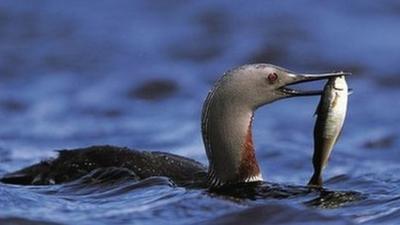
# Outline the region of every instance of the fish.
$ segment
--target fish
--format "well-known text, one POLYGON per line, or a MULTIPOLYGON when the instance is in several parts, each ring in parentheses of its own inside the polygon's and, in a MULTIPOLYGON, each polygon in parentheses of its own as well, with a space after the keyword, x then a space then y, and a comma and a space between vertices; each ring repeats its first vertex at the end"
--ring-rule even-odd
POLYGON ((310 186, 314 186, 321 187, 323 184, 322 172, 327 165, 331 153, 341 134, 347 112, 348 96, 350 94, 347 83, 344 76, 340 76, 336 77, 330 78, 325 86, 319 103, 315 113, 317 117, 314 129, 314 148, 313 161, 314 172, 308 184, 310 186))

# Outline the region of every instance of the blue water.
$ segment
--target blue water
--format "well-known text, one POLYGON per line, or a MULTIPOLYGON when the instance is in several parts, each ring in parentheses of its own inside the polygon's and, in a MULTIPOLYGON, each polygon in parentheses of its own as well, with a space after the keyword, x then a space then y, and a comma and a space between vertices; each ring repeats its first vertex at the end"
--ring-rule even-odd
MULTIPOLYGON (((350 96, 348 115, 343 134, 335 149, 324 175, 327 188, 333 196, 315 192, 292 196, 284 199, 273 197, 245 198, 210 193, 201 189, 194 190, 177 187, 166 178, 156 177, 139 182, 127 179, 106 180, 101 184, 86 184, 83 179, 71 184, 39 187, 19 186, 0 184, 0 223, 115 224, 334 224, 397 224, 400 219, 400 143, 398 139, 400 131, 400 41, 400 2, 395 0, 377 1, 247 1, 130 1, 31 1, 1 0, 0 8, 0 175, 57 155, 54 150, 108 144, 144 150, 160 150, 182 155, 207 163, 200 135, 200 114, 202 103, 213 82, 226 70, 245 63, 267 62, 301 72, 324 72, 344 70, 355 74, 347 81, 355 93, 350 96), (341 193, 355 193, 341 202, 341 193), (321 198, 329 203, 306 204, 321 198)), ((301 98, 280 101, 258 110, 255 117, 254 134, 257 155, 265 180, 276 184, 300 186, 306 184, 312 172, 311 160, 313 143, 312 136, 314 121, 313 114, 319 98, 301 98)))

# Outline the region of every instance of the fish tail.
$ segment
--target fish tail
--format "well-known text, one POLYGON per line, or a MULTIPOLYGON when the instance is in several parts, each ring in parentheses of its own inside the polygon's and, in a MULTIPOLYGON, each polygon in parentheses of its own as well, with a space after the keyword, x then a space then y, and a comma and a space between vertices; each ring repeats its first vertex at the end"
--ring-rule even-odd
POLYGON ((310 180, 308 184, 310 186, 314 186, 321 187, 323 183, 322 176, 315 173, 314 174, 310 180))

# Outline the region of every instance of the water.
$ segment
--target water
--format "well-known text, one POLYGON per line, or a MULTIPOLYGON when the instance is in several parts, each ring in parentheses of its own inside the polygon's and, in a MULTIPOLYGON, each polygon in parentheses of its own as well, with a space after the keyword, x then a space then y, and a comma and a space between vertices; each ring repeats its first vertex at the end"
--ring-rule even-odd
POLYGON ((399 134, 400 110, 399 99, 400 17, 400 4, 397 0, 378 1, 268 1, 236 1, 200 1, 189 3, 185 1, 92 1, 78 2, 42 0, 33 2, 2 0, 0 6, 0 175, 55 155, 54 150, 105 144, 148 150, 166 151, 186 156, 207 163, 200 136, 200 109, 211 85, 226 69, 246 63, 269 62, 300 72, 352 71, 354 75, 348 83, 355 90, 349 101, 349 112, 343 133, 325 173, 327 191, 307 191, 303 186, 311 175, 313 114, 319 98, 289 99, 272 104, 256 112, 254 132, 257 155, 265 179, 271 183, 255 189, 239 189, 229 194, 210 193, 202 189, 186 189, 177 187, 166 178, 158 177, 137 181, 124 172, 107 173, 97 182, 90 182, 92 174, 71 184, 40 187, 28 187, 0 184, 0 224, 45 224, 263 224, 396 224, 400 218, 399 134))

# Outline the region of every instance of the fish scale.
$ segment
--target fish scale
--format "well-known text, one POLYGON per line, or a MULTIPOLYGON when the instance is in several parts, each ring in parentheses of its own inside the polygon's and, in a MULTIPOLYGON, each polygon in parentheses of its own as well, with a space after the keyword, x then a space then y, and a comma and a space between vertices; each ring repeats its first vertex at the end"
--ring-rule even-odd
POLYGON ((315 114, 317 115, 316 123, 314 129, 314 152, 313 159, 314 173, 309 182, 309 185, 316 186, 323 186, 322 172, 327 164, 332 151, 341 133, 346 115, 348 98, 348 87, 344 76, 338 77, 330 78, 325 87, 315 114))

